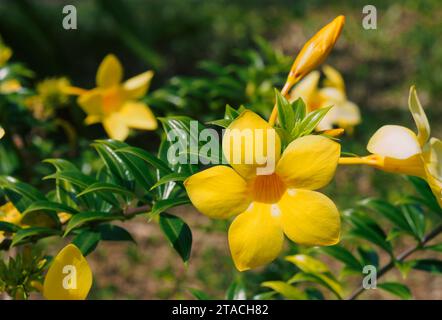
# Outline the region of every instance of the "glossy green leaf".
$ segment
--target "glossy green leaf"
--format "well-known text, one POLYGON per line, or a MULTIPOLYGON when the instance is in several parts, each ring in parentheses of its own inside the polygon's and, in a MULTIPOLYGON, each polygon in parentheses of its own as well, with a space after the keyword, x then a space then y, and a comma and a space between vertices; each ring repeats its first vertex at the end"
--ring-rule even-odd
POLYGON ((70 219, 66 227, 65 236, 71 232, 75 228, 77 228, 87 223, 94 223, 106 221, 117 220, 122 220, 124 216, 112 214, 104 212, 83 212, 75 215, 70 219))
POLYGON ((188 177, 188 175, 187 174, 179 173, 171 173, 160 178, 151 188, 151 190, 152 190, 163 184, 174 181, 175 182, 181 182, 187 179, 188 177))
POLYGON ((127 241, 135 243, 135 241, 131 234, 125 229, 119 226, 111 224, 100 224, 97 229, 100 234, 100 239, 106 241, 127 241))
POLYGON ((78 247, 84 256, 86 256, 94 250, 97 246, 101 238, 99 232, 93 231, 85 230, 81 232, 73 239, 72 243, 78 247))
POLYGON ((37 201, 43 201, 47 200, 45 196, 40 191, 28 184, 22 182, 12 177, 0 176, 0 186, 8 198, 20 212, 24 212, 31 204, 37 201))
POLYGON ((342 246, 336 245, 335 246, 323 247, 322 246, 319 250, 330 256, 331 256, 340 261, 344 263, 347 268, 352 270, 356 272, 361 272, 363 267, 362 265, 356 257, 347 249, 342 246))
POLYGON ((43 238, 56 235, 60 235, 60 231, 59 230, 43 227, 29 227, 31 228, 27 228, 19 230, 14 236, 12 240, 11 246, 15 246, 24 242, 31 241, 35 241, 41 238, 43 238))
POLYGON ((192 243, 192 234, 190 229, 186 223, 180 218, 176 216, 165 213, 161 213, 159 217, 159 222, 161 229, 165 235, 171 245, 177 252, 180 256, 185 263, 189 260, 191 251, 192 243))
POLYGON ((157 215, 171 208, 182 205, 186 204, 190 204, 190 201, 188 197, 183 197, 179 198, 173 198, 160 200, 154 203, 151 210, 150 215, 152 217, 157 215))
POLYGON ((435 274, 442 274, 442 260, 434 259, 420 259, 418 260, 414 260, 413 267, 413 268, 417 270, 426 271, 435 274))
POLYGON ((383 283, 377 284, 377 287, 392 294, 397 296, 402 299, 407 300, 411 299, 412 295, 410 289, 406 286, 400 283, 394 282, 385 282, 383 283))

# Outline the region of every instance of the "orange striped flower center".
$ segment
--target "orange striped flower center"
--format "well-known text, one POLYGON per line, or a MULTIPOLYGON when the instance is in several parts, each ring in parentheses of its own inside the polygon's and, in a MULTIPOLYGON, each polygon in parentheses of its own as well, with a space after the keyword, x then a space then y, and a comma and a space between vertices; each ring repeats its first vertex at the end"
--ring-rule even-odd
POLYGON ((275 173, 269 175, 260 175, 255 178, 251 181, 250 188, 252 195, 254 201, 265 203, 274 203, 278 202, 286 190, 286 186, 277 174, 275 173))

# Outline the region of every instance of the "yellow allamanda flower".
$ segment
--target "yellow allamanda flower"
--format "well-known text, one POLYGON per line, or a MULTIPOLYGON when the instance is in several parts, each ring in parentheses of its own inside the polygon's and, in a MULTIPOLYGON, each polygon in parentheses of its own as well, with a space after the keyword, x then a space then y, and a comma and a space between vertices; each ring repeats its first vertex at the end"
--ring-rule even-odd
MULTIPOLYGON (((285 84, 281 92, 283 96, 287 95, 292 87, 305 76, 313 70, 324 61, 334 46, 339 37, 345 22, 345 16, 340 15, 320 30, 310 39, 306 42, 296 58, 289 73, 285 84)), ((269 121, 272 126, 275 122, 277 117, 277 108, 275 107, 272 112, 269 121)))
MULTIPOLYGON (((9 202, 0 207, 0 221, 5 222, 12 223, 10 224, 20 225, 21 218, 21 214, 20 213, 11 202, 9 202)), ((2 231, 0 231, 0 243, 2 243, 5 239, 5 233, 2 231)))
POLYGON ((329 66, 324 66, 323 71, 325 75, 324 87, 319 88, 319 83, 320 75, 319 71, 314 71, 309 74, 301 81, 297 85, 290 93, 290 100, 293 101, 301 97, 306 104, 308 112, 321 108, 333 106, 317 126, 317 130, 329 130, 335 125, 345 129, 347 132, 351 132, 354 126, 361 122, 361 118, 359 109, 357 105, 347 99, 344 80, 341 74, 335 69, 329 66))
MULTIPOLYGON (((0 82, 0 93, 3 94, 8 94, 13 93, 19 91, 22 87, 20 83, 17 79, 9 79, 1 81, 0 82)), ((0 68, 6 65, 13 53, 11 49, 3 44, 1 37, 0 38, 0 68)))
POLYGON ((41 120, 47 119, 53 115, 56 109, 66 105, 69 100, 69 96, 65 93, 70 89, 70 83, 68 79, 64 77, 59 78, 52 78, 46 79, 38 83, 36 87, 36 95, 30 97, 25 100, 25 103, 28 108, 32 110, 34 117, 41 120))
POLYGON ((228 238, 231 253, 236 267, 241 271, 267 264, 278 256, 283 246, 284 234, 294 242, 307 245, 333 245, 339 241, 340 229, 340 216, 334 203, 327 197, 321 193, 314 191, 327 185, 333 176, 339 159, 340 145, 324 136, 314 135, 305 136, 292 141, 281 155, 281 141, 272 126, 252 111, 246 110, 230 124, 223 138, 223 152, 231 167, 223 165, 214 166, 193 175, 183 182, 192 203, 202 213, 214 219, 225 219, 236 216, 229 229, 228 238), (256 150, 265 150, 271 134, 274 138, 274 152, 265 152, 266 164, 259 162, 256 152, 249 154, 251 145, 256 150), (257 169, 274 162, 275 167, 271 174, 257 175, 257 169), (237 138, 250 133, 248 143, 235 143, 237 138))
POLYGON ((71 87, 66 92, 79 95, 78 103, 88 115, 84 122, 88 125, 101 122, 108 135, 113 139, 121 140, 125 140, 129 134, 129 128, 148 130, 155 130, 157 127, 157 122, 155 117, 149 107, 144 103, 137 100, 146 94, 148 88, 153 75, 153 71, 148 71, 122 82, 123 74, 123 69, 118 59, 114 55, 110 54, 104 58, 97 71, 96 80, 97 87, 91 90, 87 90, 71 87))
POLYGON ((9 60, 11 58, 12 54, 13 53, 11 49, 3 44, 1 37, 0 38, 0 67, 4 66, 9 60))
POLYGON ((52 262, 46 275, 43 286, 43 294, 46 299, 51 300, 82 300, 86 299, 92 285, 93 277, 92 272, 85 258, 77 247, 73 244, 69 244, 59 252, 52 262))
MULTIPOLYGON (((8 222, 19 226, 22 228, 27 228, 31 225, 40 226, 51 226, 54 222, 45 216, 36 216, 28 218, 25 222, 21 214, 11 201, 7 203, 0 207, 0 221, 8 222)), ((64 224, 69 221, 72 216, 71 214, 64 212, 56 213, 61 224, 64 224)), ((2 243, 5 238, 5 233, 0 231, 0 243, 2 243)))
POLYGON ((368 143, 367 150, 373 154, 363 157, 351 157, 341 158, 339 164, 366 164, 388 172, 399 173, 420 177, 427 181, 442 208, 442 141, 436 138, 430 138, 430 126, 426 115, 418 98, 415 87, 413 85, 410 89, 409 100, 409 108, 416 124, 418 131, 417 135, 411 130, 405 127, 396 125, 386 125, 377 130, 368 143))

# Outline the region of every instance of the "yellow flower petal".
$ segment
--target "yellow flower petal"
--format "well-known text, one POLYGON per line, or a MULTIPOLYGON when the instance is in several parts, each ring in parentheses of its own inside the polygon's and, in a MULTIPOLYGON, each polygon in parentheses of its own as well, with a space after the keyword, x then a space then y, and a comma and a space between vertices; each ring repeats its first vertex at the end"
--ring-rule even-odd
POLYGON ((277 133, 268 123, 255 113, 247 109, 236 119, 229 125, 223 138, 223 151, 227 160, 234 169, 244 178, 249 179, 257 175, 272 174, 279 158, 281 146, 280 139, 277 133))
POLYGON ((426 148, 424 154, 425 164, 425 168, 427 176, 426 179, 436 198, 440 206, 442 207, 442 141, 436 138, 432 138, 426 148))
POLYGON ((254 202, 249 209, 235 218, 229 229, 228 236, 229 244, 233 260, 236 267, 239 271, 243 271, 268 264, 277 257, 282 249, 284 237, 279 222, 277 209, 271 204, 266 204, 254 202))
POLYGON ((345 92, 345 85, 344 80, 342 76, 337 70, 332 67, 328 65, 324 65, 322 69, 326 77, 324 84, 327 87, 333 87, 340 90, 341 92, 345 92))
POLYGON ((80 106, 85 112, 87 115, 102 116, 103 114, 103 99, 102 94, 100 90, 95 89, 93 90, 87 91, 87 92, 79 96, 77 101, 80 106))
POLYGON ((152 72, 154 71, 148 71, 129 79, 124 82, 123 86, 127 93, 128 97, 132 99, 136 99, 141 97, 145 95, 147 91, 154 73, 152 72))
POLYGON ((288 238, 297 243, 307 245, 319 245, 323 246, 334 245, 339 241, 340 231, 340 218, 339 213, 334 203, 326 196, 318 192, 306 190, 293 189, 289 189, 281 199, 278 205, 282 211, 281 220, 281 225, 288 238))
POLYGON ((430 142, 426 146, 424 154, 425 164, 430 173, 434 176, 441 180, 442 180, 442 141, 436 138, 431 138, 430 142))
POLYGON ((100 65, 97 72, 96 78, 96 82, 98 87, 106 88, 117 85, 121 82, 123 75, 123 69, 120 62, 116 56, 112 54, 108 54, 103 60, 100 65))
POLYGON ((5 134, 5 133, 4 129, 0 126, 0 140, 5 134))
POLYGON ((12 202, 7 202, 7 203, 0 207, 0 221, 8 222, 14 224, 19 225, 22 217, 20 213, 13 204, 12 202))
POLYGON ((82 300, 86 299, 92 284, 92 273, 90 267, 78 248, 74 244, 70 244, 63 249, 62 249, 54 259, 45 277, 43 293, 44 297, 49 300, 82 300))
POLYGON ((397 159, 406 159, 414 155, 421 153, 421 147, 414 132, 407 128, 402 126, 392 125, 385 125, 376 131, 369 141, 366 149, 371 153, 397 159))
POLYGON ((290 143, 284 152, 277 166, 276 171, 278 175, 285 183, 288 187, 314 190, 323 187, 328 184, 333 177, 337 166, 340 154, 340 145, 328 138, 317 135, 311 135, 299 138, 290 143))
POLYGON ((417 127, 418 132, 417 139, 422 147, 428 140, 430 136, 430 126, 428 120, 419 100, 416 91, 415 86, 410 87, 409 102, 409 108, 411 112, 417 127))
POLYGON ((118 116, 128 127, 138 129, 150 130, 154 130, 158 127, 157 121, 155 117, 150 109, 146 104, 141 102, 130 101, 126 102, 118 113, 118 116))
POLYGON ((247 184, 242 177, 235 172, 232 168, 225 166, 214 166, 214 167, 204 170, 193 175, 184 182, 185 187, 189 197, 194 206, 202 213, 212 218, 223 219, 236 215, 246 210, 250 203, 247 184))
POLYGON ((421 155, 417 154, 406 159, 397 159, 389 157, 381 157, 379 160, 380 165, 374 166, 380 169, 388 172, 397 173, 415 176, 421 177, 425 177, 425 170, 423 160, 421 155))
POLYGON ((129 133, 129 129, 126 123, 120 118, 118 113, 112 113, 104 118, 103 121, 103 125, 105 130, 110 138, 113 139, 123 141, 128 137, 129 133))
POLYGON ((321 131, 326 130, 332 129, 334 125, 338 126, 345 129, 353 127, 360 123, 361 119, 360 112, 358 106, 352 102, 348 101, 345 101, 334 105, 325 116, 318 125, 316 129, 321 131))
POLYGON ((290 101, 294 101, 298 99, 298 98, 302 98, 307 107, 310 111, 316 108, 311 106, 315 103, 315 95, 317 94, 317 90, 320 77, 319 71, 312 71, 303 79, 297 84, 291 92, 290 97, 290 101))

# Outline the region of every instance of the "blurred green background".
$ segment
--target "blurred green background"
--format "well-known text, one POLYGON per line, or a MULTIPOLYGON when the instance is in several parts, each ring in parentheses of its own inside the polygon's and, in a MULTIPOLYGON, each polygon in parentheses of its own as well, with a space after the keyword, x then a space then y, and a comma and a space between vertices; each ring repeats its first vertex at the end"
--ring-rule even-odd
MULTIPOLYGON (((32 82, 55 76, 67 76, 76 86, 93 88, 97 66, 106 54, 113 52, 122 60, 127 78, 148 69, 155 70, 155 75, 148 100, 155 114, 187 114, 202 120, 221 118, 226 103, 236 106, 247 104, 264 114, 270 112, 272 105, 268 100, 254 101, 252 97, 266 77, 272 77, 272 83, 282 85, 291 62, 305 41, 321 27, 340 13, 347 17, 343 34, 326 62, 341 71, 346 81, 348 98, 360 106, 363 122, 356 129, 353 136, 344 136, 343 151, 364 154, 366 142, 377 128, 385 124, 400 124, 415 129, 407 105, 409 85, 415 84, 432 126, 432 136, 442 137, 442 3, 438 0, 370 1, 377 9, 377 30, 365 30, 362 26, 362 10, 367 1, 209 0, 89 0, 68 1, 42 0, 2 0, 0 4, 0 34, 14 52, 13 61, 20 61, 37 74, 32 82), (78 30, 62 29, 62 7, 68 3, 77 7, 78 30), (236 84, 222 84, 220 76, 229 66, 234 66, 230 74, 236 77, 236 84), (224 90, 214 89, 215 84, 224 90)), ((94 298, 175 298, 188 297, 185 288, 200 287, 220 297, 232 279, 224 226, 211 223, 195 212, 187 210, 184 214, 192 229, 196 229, 196 243, 189 269, 183 266, 151 227, 139 221, 131 227, 140 243, 141 251, 130 245, 103 245, 91 256, 96 277, 94 298)), ((402 177, 390 175, 367 168, 339 168, 335 181, 326 190, 343 210, 363 197, 376 195, 393 200, 406 190, 402 177)), ((128 141, 152 150, 157 140, 153 135, 143 133, 128 141)), ((423 289, 416 297, 442 298, 441 289, 431 291, 431 295, 423 289)), ((99 138, 104 132, 96 127, 90 137, 99 138)), ((436 285, 417 279, 419 285, 436 285)))

